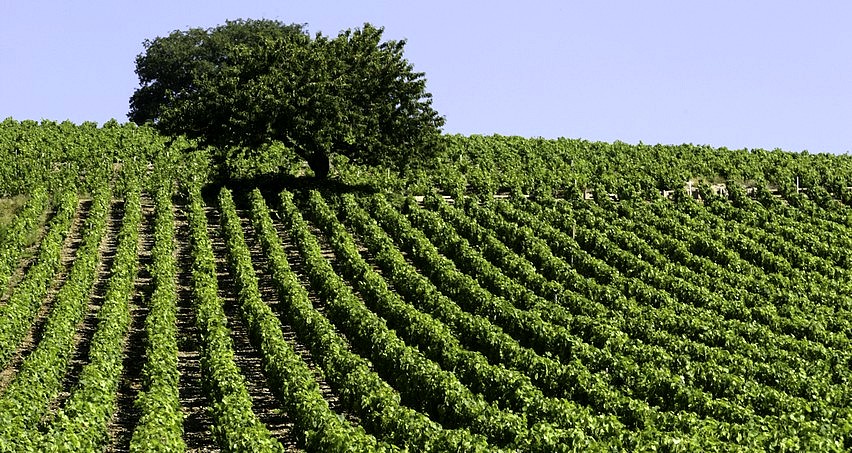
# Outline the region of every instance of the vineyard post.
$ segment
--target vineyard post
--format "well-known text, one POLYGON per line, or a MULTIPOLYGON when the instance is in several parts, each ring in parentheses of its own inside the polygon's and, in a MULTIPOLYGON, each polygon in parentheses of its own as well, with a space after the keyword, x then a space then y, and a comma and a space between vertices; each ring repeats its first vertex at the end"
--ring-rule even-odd
MULTIPOLYGON (((575 159, 571 158, 570 163, 571 173, 574 177, 573 187, 576 194, 577 185, 577 181, 576 174, 574 171, 574 160, 575 159)), ((585 198, 585 189, 584 191, 584 200, 585 198)))

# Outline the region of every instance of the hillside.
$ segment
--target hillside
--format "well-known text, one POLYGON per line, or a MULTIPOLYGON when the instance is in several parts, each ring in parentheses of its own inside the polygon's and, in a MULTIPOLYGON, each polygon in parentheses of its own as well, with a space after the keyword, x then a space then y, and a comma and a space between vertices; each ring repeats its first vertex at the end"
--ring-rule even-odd
POLYGON ((114 123, 76 125, 7 121, 0 124, 0 192, 9 199, 9 219, 0 232, 0 451, 220 451, 474 451, 497 450, 540 451, 845 451, 852 448, 852 298, 850 198, 852 167, 848 157, 692 146, 656 146, 510 137, 446 136, 449 152, 435 168, 414 169, 400 176, 383 169, 358 167, 337 159, 332 181, 316 182, 296 160, 274 172, 285 151, 235 166, 242 174, 224 186, 213 182, 208 152, 183 139, 171 142, 148 129, 114 123))

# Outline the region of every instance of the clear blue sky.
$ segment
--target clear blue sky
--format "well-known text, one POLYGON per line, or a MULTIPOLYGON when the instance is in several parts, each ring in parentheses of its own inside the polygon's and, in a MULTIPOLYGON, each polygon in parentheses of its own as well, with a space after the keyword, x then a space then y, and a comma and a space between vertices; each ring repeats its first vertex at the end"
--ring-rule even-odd
POLYGON ((129 98, 139 82, 134 73, 134 57, 143 50, 142 41, 179 29, 214 26, 236 18, 268 18, 290 23, 307 23, 310 31, 331 35, 367 22, 385 27, 387 39, 407 39, 406 55, 418 71, 425 71, 436 109, 447 118, 445 132, 581 138, 591 140, 676 144, 687 143, 743 148, 842 153, 852 150, 852 2, 844 1, 498 1, 301 1, 285 0, 197 1, 175 0, 126 1, 4 0, 0 20, 0 118, 105 122, 112 117, 125 122, 129 98))

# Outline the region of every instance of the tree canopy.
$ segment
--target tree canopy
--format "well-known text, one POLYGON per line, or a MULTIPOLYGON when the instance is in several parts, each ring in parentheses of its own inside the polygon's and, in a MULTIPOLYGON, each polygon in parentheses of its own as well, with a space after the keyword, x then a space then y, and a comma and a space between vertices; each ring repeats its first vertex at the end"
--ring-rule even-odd
POLYGON ((340 153, 357 163, 402 168, 414 162, 427 160, 438 152, 440 132, 445 120, 433 108, 424 73, 416 72, 403 55, 405 40, 382 41, 383 29, 366 24, 361 28, 343 31, 333 38, 321 34, 309 35, 305 26, 270 20, 236 20, 210 29, 194 28, 145 41, 145 51, 136 58, 136 70, 141 85, 131 96, 129 119, 138 124, 149 123, 168 135, 185 135, 217 148, 224 154, 236 149, 256 149, 273 142, 281 142, 306 160, 319 178, 328 174, 330 153, 340 153))

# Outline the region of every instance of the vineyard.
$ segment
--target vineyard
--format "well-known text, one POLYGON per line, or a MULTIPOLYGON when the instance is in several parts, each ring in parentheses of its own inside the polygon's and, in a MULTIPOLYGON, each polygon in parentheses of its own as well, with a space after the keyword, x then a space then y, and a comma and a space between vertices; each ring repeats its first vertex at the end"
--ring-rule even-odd
POLYGON ((296 164, 275 178, 260 176, 268 162, 242 169, 248 178, 228 184, 211 184, 207 150, 133 126, 4 121, 0 127, 0 190, 15 206, 0 233, 0 451, 847 451, 852 449, 852 214, 852 164, 847 157, 693 147, 671 147, 495 137, 446 137, 450 151, 438 168, 404 174, 335 162, 336 180, 318 184, 296 164), (709 187, 724 182, 724 197, 709 187))

